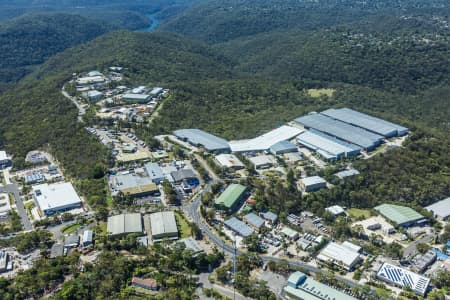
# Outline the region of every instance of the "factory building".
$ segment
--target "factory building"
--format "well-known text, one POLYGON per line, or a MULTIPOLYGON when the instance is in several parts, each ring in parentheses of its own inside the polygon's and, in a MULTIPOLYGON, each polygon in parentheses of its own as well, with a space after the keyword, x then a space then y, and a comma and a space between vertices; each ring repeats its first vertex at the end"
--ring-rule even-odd
POLYGON ((434 216, 441 220, 448 220, 450 216, 450 197, 435 203, 424 208, 426 209, 434 214, 434 216))
POLYGON ((330 263, 349 271, 353 270, 355 265, 359 263, 361 260, 359 253, 360 247, 348 242, 344 242, 343 244, 338 244, 334 242, 329 242, 325 247, 320 253, 317 257, 317 260, 327 263, 330 263))
POLYGON ((254 230, 243 222, 234 217, 232 217, 224 222, 224 225, 239 235, 245 238, 253 234, 254 230))
POLYGON ((137 94, 127 93, 122 96, 122 101, 129 103, 147 103, 151 100, 151 96, 146 94, 137 94))
POLYGON ((334 175, 341 179, 344 179, 356 176, 360 174, 360 172, 358 170, 354 169, 348 169, 350 170, 346 170, 338 172, 334 175))
POLYGON ((33 197, 40 210, 47 216, 81 207, 82 205, 82 201, 75 190, 70 182, 62 182, 64 183, 47 184, 43 184, 37 185, 32 187, 33 193, 33 197))
POLYGON ((430 283, 430 279, 400 267, 398 267, 388 263, 384 263, 380 268, 377 273, 376 277, 381 280, 399 287, 404 288, 409 288, 413 291, 422 296, 426 294, 430 283))
POLYGON ((12 161, 10 157, 9 157, 5 151, 0 151, 0 169, 6 168, 12 166, 12 161))
POLYGON ((227 168, 231 168, 237 170, 243 169, 246 167, 245 166, 235 155, 231 154, 220 154, 216 156, 215 155, 215 159, 218 164, 222 167, 227 168))
POLYGON ((244 199, 246 195, 246 187, 239 184, 230 184, 225 190, 215 201, 215 205, 217 209, 225 211, 231 213, 236 210, 239 205, 244 199))
POLYGON ((146 169, 147 174, 150 178, 151 181, 156 184, 159 184, 166 179, 161 168, 158 163, 148 163, 144 165, 145 171, 146 169))
POLYGON ((383 136, 387 138, 406 135, 409 131, 408 128, 392 123, 379 118, 375 117, 347 108, 343 108, 339 109, 329 109, 320 113, 337 120, 362 128, 366 130, 383 136))
POLYGON ((273 167, 276 163, 276 158, 270 155, 257 155, 259 156, 250 157, 248 160, 254 165, 255 169, 265 169, 273 167))
POLYGON ((129 213, 123 214, 108 217, 107 226, 107 230, 108 234, 112 236, 116 236, 123 235, 131 233, 142 233, 143 231, 142 219, 140 213, 129 213))
POLYGON ((269 150, 273 155, 279 155, 283 154, 288 153, 298 152, 298 149, 296 145, 288 141, 281 141, 271 146, 269 150))
POLYGON ((424 225, 427 221, 425 217, 417 212, 411 208, 403 206, 388 204, 383 204, 373 208, 376 210, 384 217, 399 226, 404 228, 413 226, 418 225, 424 225))
POLYGON ((230 152, 230 147, 227 141, 223 139, 201 130, 197 129, 182 129, 174 131, 174 135, 179 139, 187 142, 196 147, 200 147, 200 146, 204 147, 207 151, 212 152, 230 152))
POLYGON ((314 113, 296 119, 294 121, 308 129, 314 129, 337 138, 345 142, 356 145, 368 151, 371 151, 381 144, 384 138, 382 135, 376 134, 344 122, 339 121, 318 113, 314 113))
POLYGON ((149 196, 156 196, 160 194, 160 192, 157 185, 153 182, 151 177, 143 170, 135 170, 134 173, 125 172, 114 177, 110 182, 110 186, 112 189, 114 195, 121 191, 125 196, 129 196, 133 198, 137 198, 149 196))
POLYGON ((312 177, 307 177, 300 180, 299 183, 301 190, 305 192, 313 192, 327 187, 327 182, 322 178, 318 176, 310 176, 312 177))
POLYGON ((249 213, 243 217, 244 222, 255 230, 258 231, 264 226, 265 222, 262 218, 253 213, 249 213))
POLYGON ((158 242, 164 239, 169 239, 171 240, 178 239, 178 230, 174 213, 173 211, 166 211, 160 212, 150 214, 150 219, 151 233, 153 242, 158 242))

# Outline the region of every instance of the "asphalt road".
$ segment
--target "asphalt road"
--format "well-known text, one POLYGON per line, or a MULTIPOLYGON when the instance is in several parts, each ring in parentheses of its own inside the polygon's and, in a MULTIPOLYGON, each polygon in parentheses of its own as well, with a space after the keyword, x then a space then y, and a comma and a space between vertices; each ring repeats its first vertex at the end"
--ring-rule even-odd
POLYGON ((23 225, 25 231, 33 230, 32 229, 32 225, 28 217, 26 210, 22 201, 20 197, 20 193, 18 188, 17 185, 13 184, 9 184, 0 188, 0 192, 12 193, 15 199, 18 215, 20 216, 22 225, 23 225))
POLYGON ((412 242, 409 246, 404 249, 403 253, 403 257, 406 258, 410 256, 414 255, 417 253, 416 249, 418 244, 423 243, 428 243, 434 239, 435 237, 435 236, 431 234, 432 235, 426 235, 419 239, 412 242))
POLYGON ((61 92, 63 95, 65 97, 75 104, 79 112, 78 115, 78 120, 79 122, 83 122, 83 116, 86 112, 84 108, 81 105, 76 99, 76 97, 72 97, 66 92, 64 86, 61 91, 61 92))

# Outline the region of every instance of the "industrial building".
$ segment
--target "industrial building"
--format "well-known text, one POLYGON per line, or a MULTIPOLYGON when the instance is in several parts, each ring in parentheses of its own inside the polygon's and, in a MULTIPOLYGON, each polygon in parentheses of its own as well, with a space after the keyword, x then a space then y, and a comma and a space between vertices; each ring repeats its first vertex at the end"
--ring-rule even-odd
POLYGON ((428 250, 427 252, 414 259, 412 262, 412 270, 417 273, 424 273, 430 265, 431 266, 437 259, 437 254, 436 252, 432 250, 428 250))
POLYGON ((8 267, 9 257, 9 255, 6 251, 0 250, 0 273, 6 272, 8 267))
POLYGON ((338 244, 334 242, 329 242, 325 247, 320 253, 317 257, 317 260, 327 263, 330 263, 349 271, 353 270, 354 266, 359 263, 361 259, 359 253, 360 247, 348 242, 342 244, 338 244))
POLYGON ((267 151, 274 145, 280 142, 290 140, 300 134, 304 130, 290 126, 284 125, 282 126, 262 135, 250 140, 234 141, 230 142, 230 145, 232 152, 256 152, 267 151))
POLYGON ((356 298, 339 291, 329 286, 319 282, 315 280, 301 272, 297 271, 290 275, 288 279, 288 283, 286 287, 284 287, 284 291, 291 299, 304 300, 356 300, 356 298))
POLYGON ((261 217, 267 221, 268 221, 269 224, 273 225, 277 222, 278 218, 278 217, 275 213, 268 211, 266 212, 261 212, 260 215, 261 217))
POLYGON ((298 152, 298 149, 296 145, 288 141, 281 141, 271 146, 269 150, 273 155, 279 155, 283 154, 288 153, 298 152))
POLYGON ((335 160, 347 157, 352 157, 356 156, 360 154, 361 148, 352 144, 341 141, 336 138, 318 131, 312 130, 308 130, 297 137, 297 142, 301 145, 318 153, 327 160, 335 160))
POLYGON ((152 279, 144 279, 136 277, 133 277, 132 280, 132 286, 142 288, 147 290, 156 291, 158 290, 158 285, 156 280, 152 279))
POLYGON ((344 170, 336 173, 335 176, 336 176, 341 179, 343 179, 356 176, 360 174, 360 172, 358 170, 354 169, 350 169, 348 170, 344 170))
POLYGON ((424 208, 426 209, 434 214, 435 217, 442 220, 448 220, 450 216, 450 197, 435 203, 424 208))
POLYGON ((190 186, 197 186, 199 183, 197 176, 192 169, 179 169, 179 170, 171 172, 170 174, 172 178, 174 183, 180 183, 184 181, 187 181, 190 186))
POLYGON ((239 205, 243 201, 246 194, 246 187, 239 184, 230 184, 225 190, 215 201, 215 205, 217 209, 223 210, 231 214, 239 205))
POLYGON ((188 237, 181 240, 179 241, 182 242, 184 244, 185 248, 186 249, 190 250, 193 252, 193 256, 205 251, 199 246, 199 245, 196 240, 191 237, 188 237))
POLYGON ((159 184, 166 179, 161 168, 158 163, 148 163, 144 165, 144 167, 151 181, 156 184, 159 184))
POLYGON ((243 237, 247 237, 253 234, 254 230, 243 222, 234 217, 232 217, 224 222, 224 225, 239 235, 243 237))
POLYGON ((227 168, 231 168, 237 170, 243 169, 246 167, 245 166, 235 155, 231 154, 220 154, 215 156, 215 159, 218 164, 222 167, 227 168))
POLYGON ((320 113, 337 120, 348 123, 355 126, 362 128, 369 131, 383 136, 387 138, 406 135, 409 131, 408 128, 392 123, 379 118, 374 117, 348 108, 343 108, 339 109, 329 109, 320 113))
POLYGON ((103 95, 103 93, 96 90, 92 90, 87 92, 87 96, 90 101, 97 101, 102 99, 103 95))
POLYGON ((408 227, 416 225, 422 225, 427 222, 426 218, 411 208, 403 206, 396 205, 390 204, 383 204, 373 208, 376 210, 384 217, 394 223, 401 227, 408 227))
POLYGON ((293 240, 297 240, 299 236, 299 233, 296 231, 290 228, 285 226, 286 227, 283 227, 281 231, 280 230, 281 235, 285 236, 287 238, 292 241, 293 240))
POLYGON ((244 222, 255 230, 258 231, 264 226, 265 222, 262 218, 253 213, 249 213, 243 217, 244 222))
POLYGON ((91 85, 99 85, 104 84, 106 80, 104 76, 103 75, 99 75, 97 76, 91 76, 81 77, 76 80, 76 83, 77 87, 83 87, 91 85))
POLYGON ((151 96, 146 94, 137 94, 127 93, 122 96, 122 101, 129 103, 147 103, 151 100, 151 96))
POLYGON ((159 95, 164 91, 162 87, 155 87, 148 93, 152 96, 157 96, 159 95))
POLYGON ((380 268, 377 273, 376 277, 381 280, 394 285, 398 286, 402 288, 409 288, 413 291, 422 296, 426 294, 430 283, 430 279, 408 270, 388 263, 384 263, 380 268))
POLYGON ((37 184, 38 183, 42 183, 46 181, 44 174, 43 174, 40 172, 35 172, 31 174, 29 174, 24 176, 24 182, 29 185, 37 184))
POLYGON ((314 113, 295 119, 295 121, 308 129, 314 129, 335 137, 343 141, 354 144, 368 151, 372 150, 382 143, 384 138, 382 135, 376 134, 344 122, 339 121, 318 113, 314 113))
POLYGON ((272 167, 276 164, 276 160, 273 156, 269 155, 260 155, 252 157, 251 158, 250 156, 248 160, 254 165, 255 169, 266 169, 272 167))
POLYGON ((10 157, 9 157, 5 151, 0 151, 0 169, 6 168, 12 166, 12 161, 10 157))
POLYGON ((120 191, 125 195, 133 198, 137 198, 149 196, 155 196, 160 194, 158 187, 152 180, 150 176, 142 170, 142 172, 134 170, 136 171, 133 173, 125 172, 114 177, 110 182, 110 186, 113 191, 113 195, 117 194, 120 191))
POLYGON ((310 176, 312 177, 308 177, 301 179, 300 178, 299 184, 301 189, 305 192, 313 192, 327 187, 327 182, 322 178, 318 176, 310 176))
POLYGON ((112 236, 123 235, 131 233, 142 233, 143 231, 142 219, 140 213, 128 213, 126 214, 122 214, 108 217, 107 226, 107 230, 108 234, 112 236))
POLYGON ((81 207, 82 201, 75 190, 70 182, 62 182, 64 183, 47 184, 43 184, 37 185, 32 187, 33 193, 33 197, 36 203, 42 212, 47 216, 81 207))
POLYGON ((326 210, 335 216, 344 215, 346 215, 344 208, 338 205, 334 205, 334 206, 327 207, 326 210))
POLYGON ((178 230, 174 213, 173 211, 166 211, 160 212, 150 214, 150 219, 151 233, 153 242, 161 241, 164 239, 169 239, 171 240, 178 239, 178 230))
POLYGON ((93 244, 93 231, 91 230, 86 230, 83 232, 82 243, 83 247, 85 247, 89 246, 93 244))
POLYGON ((223 139, 201 130, 197 129, 181 129, 174 131, 174 135, 181 140, 186 141, 192 145, 198 147, 203 146, 207 151, 214 152, 230 152, 230 147, 227 141, 223 139))
POLYGON ((77 248, 78 247, 80 242, 80 238, 78 234, 71 234, 73 235, 69 235, 64 238, 64 248, 67 249, 77 248))

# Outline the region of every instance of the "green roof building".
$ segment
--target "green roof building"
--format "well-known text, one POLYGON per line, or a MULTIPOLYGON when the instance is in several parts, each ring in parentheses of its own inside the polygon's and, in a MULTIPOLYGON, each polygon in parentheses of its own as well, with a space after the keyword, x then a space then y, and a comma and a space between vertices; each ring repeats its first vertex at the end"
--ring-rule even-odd
POLYGON ((224 210, 229 212, 230 213, 234 211, 245 196, 246 192, 246 187, 239 184, 230 184, 226 189, 215 201, 215 204, 218 209, 224 210))
POLYGON ((375 208, 380 214, 392 222, 396 224, 401 227, 408 227, 414 225, 423 223, 427 221, 425 217, 414 210, 408 207, 390 204, 383 204, 376 207, 375 208))

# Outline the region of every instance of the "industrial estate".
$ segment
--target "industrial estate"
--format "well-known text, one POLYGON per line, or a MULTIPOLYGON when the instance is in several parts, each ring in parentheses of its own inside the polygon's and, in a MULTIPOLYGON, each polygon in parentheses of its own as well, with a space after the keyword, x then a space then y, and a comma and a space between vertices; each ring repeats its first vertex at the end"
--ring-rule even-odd
MULTIPOLYGON (((434 288, 430 280, 438 271, 450 269, 449 244, 439 244, 436 238, 438 234, 431 222, 444 225, 450 215, 450 198, 442 199, 431 205, 420 209, 400 205, 394 201, 365 209, 345 206, 341 203, 329 203, 329 207, 283 210, 263 205, 252 180, 268 189, 275 177, 292 183, 291 192, 301 199, 353 180, 363 180, 365 172, 354 167, 355 161, 368 159, 402 146, 409 134, 408 128, 349 108, 333 108, 304 115, 259 136, 244 140, 228 140, 196 128, 179 129, 154 138, 152 144, 139 138, 132 126, 123 123, 145 123, 171 93, 167 88, 129 87, 118 85, 123 78, 121 67, 109 67, 107 76, 97 70, 75 76, 63 89, 63 93, 80 106, 79 118, 83 119, 83 109, 93 108, 101 124, 91 124, 85 128, 110 150, 112 163, 107 173, 107 196, 109 209, 104 221, 97 221, 95 208, 88 205, 83 196, 83 187, 67 178, 59 164, 50 154, 41 149, 28 153, 26 169, 14 169, 13 155, 0 150, 0 167, 3 181, 0 187, 0 221, 9 227, 18 216, 24 230, 21 234, 46 227, 54 236, 55 242, 49 251, 51 259, 77 251, 84 257, 83 261, 95 262, 105 239, 125 243, 131 239, 141 247, 160 244, 170 247, 181 244, 195 256, 199 253, 224 254, 225 260, 235 262, 223 283, 223 289, 233 289, 237 254, 256 252, 261 256, 263 264, 260 276, 274 293, 284 299, 365 299, 356 288, 364 286, 375 289, 382 287, 397 295, 407 292, 423 297, 434 288), (266 280, 275 272, 274 264, 286 264, 291 271, 284 273, 282 282, 266 280), (336 235, 341 222, 348 224, 349 233, 336 235), (375 250, 384 247, 395 249, 389 252, 375 250)), ((13 277, 20 271, 31 267, 39 255, 39 251, 25 257, 12 248, 0 250, 0 271, 4 277, 13 277)), ((160 287, 154 278, 133 277, 131 286, 157 293, 160 287)))

